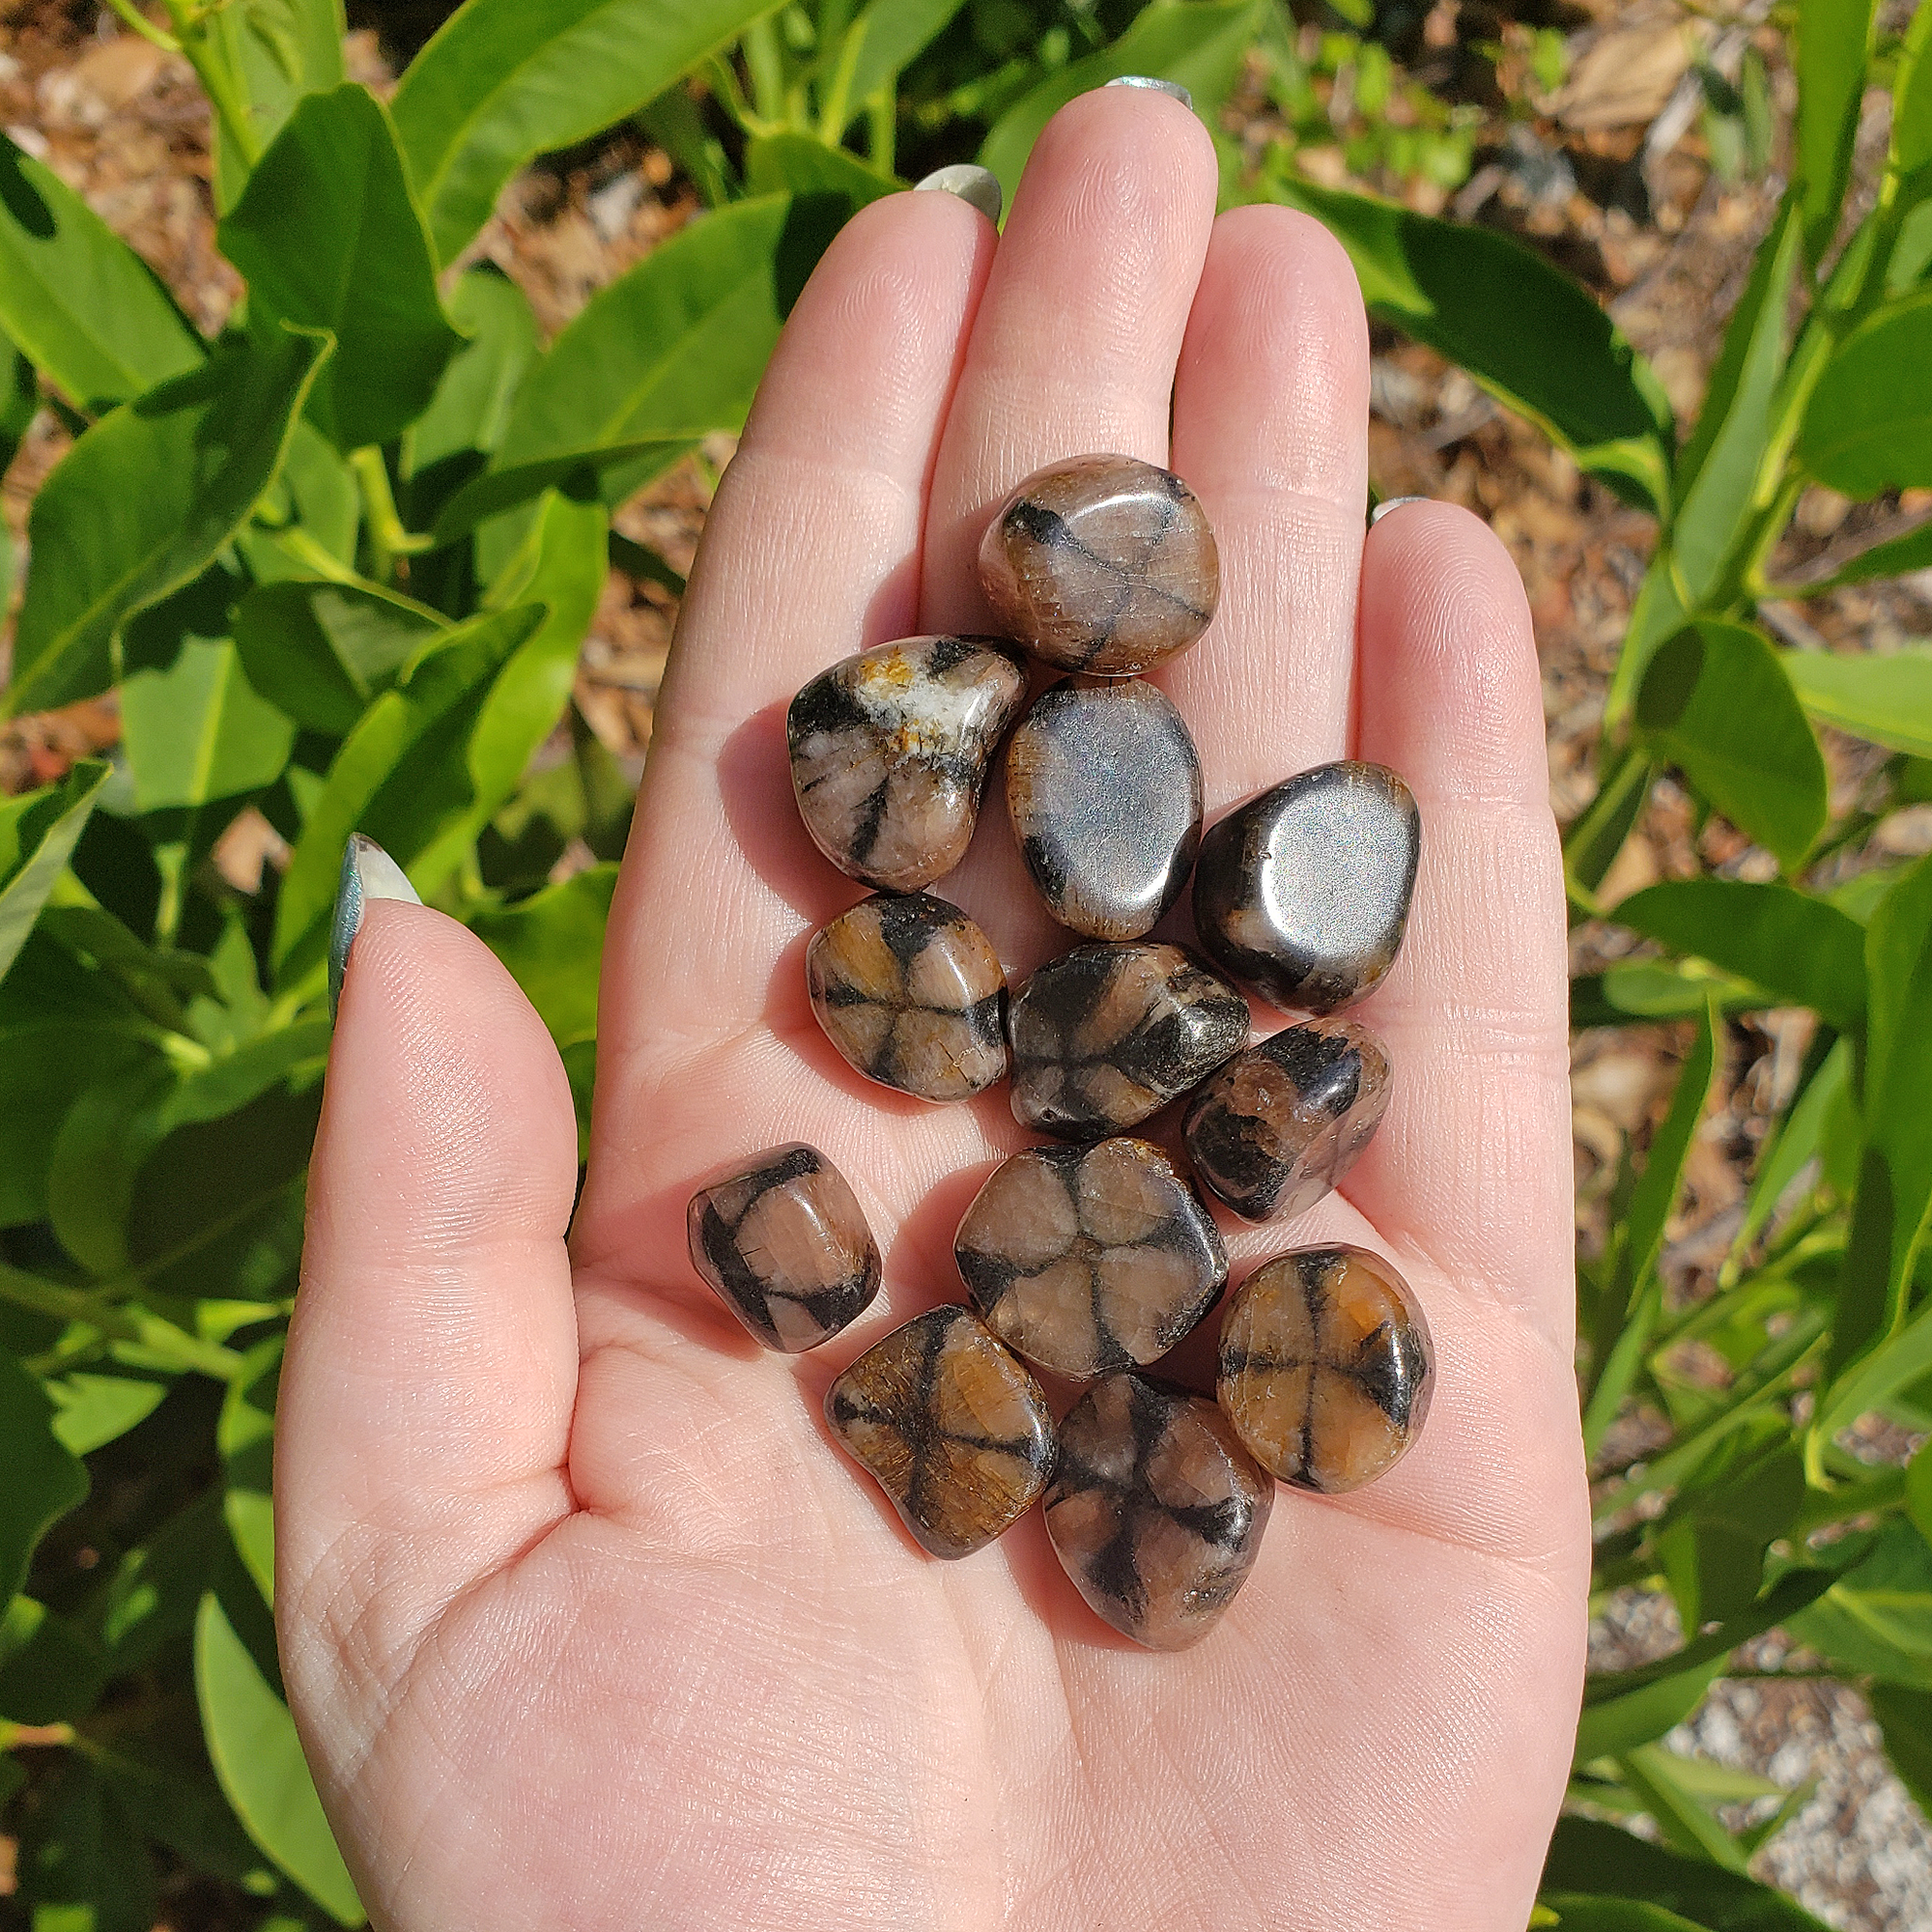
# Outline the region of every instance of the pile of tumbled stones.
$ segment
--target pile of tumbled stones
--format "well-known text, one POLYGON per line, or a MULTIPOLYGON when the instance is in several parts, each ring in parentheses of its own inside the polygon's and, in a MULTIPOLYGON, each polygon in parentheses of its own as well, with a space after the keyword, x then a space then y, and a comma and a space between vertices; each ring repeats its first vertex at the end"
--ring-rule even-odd
MULTIPOLYGON (((789 706, 788 736, 794 790, 810 838, 838 868, 876 891, 813 935, 806 956, 810 1004, 831 1043, 866 1078, 934 1103, 964 1100, 1010 1075, 1014 1117, 1062 1143, 1024 1150, 995 1169, 958 1225, 954 1255, 971 1305, 944 1304, 895 1328, 836 1378, 825 1400, 829 1427, 933 1555, 959 1558, 1003 1533, 1044 1492, 1046 1530, 1073 1583, 1105 1621, 1152 1649, 1183 1648, 1209 1630, 1254 1565, 1277 1479, 1329 1494, 1355 1489, 1390 1468, 1422 1427, 1433 1377, 1427 1326, 1408 1287, 1381 1257, 1346 1245, 1286 1251, 1248 1273, 1222 1317, 1215 1402, 1145 1373, 1205 1319, 1227 1288, 1228 1253, 1199 1192, 1161 1148, 1125 1132, 1186 1094, 1181 1138, 1196 1179, 1243 1220, 1297 1217, 1336 1185, 1374 1134, 1390 1098, 1390 1059, 1374 1033, 1338 1013, 1378 985, 1403 940, 1416 872, 1420 822, 1409 789, 1387 768, 1348 760, 1306 771, 1247 801, 1202 838, 1202 765, 1176 705, 1138 675, 1176 657, 1207 629, 1219 594, 1217 548, 1200 504, 1177 475, 1121 455, 1090 455, 1051 465, 1022 482, 992 519, 979 557, 982 583, 1007 638, 920 637, 859 652, 810 681, 789 706), (1027 707, 1008 744, 1005 787, 1013 835, 1047 911, 1088 942, 1040 966, 1010 999, 997 952, 961 909, 924 892, 965 856, 997 747, 1027 700, 1026 651, 1067 673, 1027 707), (1196 933, 1214 965, 1147 936, 1177 901, 1192 869, 1196 933), (1299 1018, 1252 1048, 1245 987, 1299 1018), (1087 1388, 1059 1428, 1028 1363, 1087 1388)), ((698 1271, 763 1345, 792 1352, 824 1343, 868 1307, 880 1285, 879 1252, 850 1185, 819 1151, 796 1144, 767 1151, 691 1200, 690 1249, 698 1271)))

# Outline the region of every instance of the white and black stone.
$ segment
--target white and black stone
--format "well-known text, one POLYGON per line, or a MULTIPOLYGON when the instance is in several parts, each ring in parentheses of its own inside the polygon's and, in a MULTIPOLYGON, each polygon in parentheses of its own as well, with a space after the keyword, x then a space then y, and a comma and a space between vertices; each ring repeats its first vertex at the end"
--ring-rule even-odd
POLYGON ((1055 920, 1093 939, 1134 940, 1151 930, 1180 895, 1200 841, 1203 808, 1202 767, 1196 749, 1179 711, 1159 689, 1140 679, 1115 681, 1065 680, 1037 697, 1009 742, 1005 793, 1011 826, 1034 884, 1055 920))

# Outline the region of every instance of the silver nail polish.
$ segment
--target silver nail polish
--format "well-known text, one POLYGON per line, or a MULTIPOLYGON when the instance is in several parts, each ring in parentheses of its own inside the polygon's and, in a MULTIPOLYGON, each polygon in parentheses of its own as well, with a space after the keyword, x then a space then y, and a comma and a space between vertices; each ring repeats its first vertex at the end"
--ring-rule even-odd
POLYGON ((1406 504, 1427 502, 1433 499, 1425 496, 1410 495, 1386 499, 1378 504, 1370 514, 1369 522, 1372 526, 1392 511, 1406 504))
POLYGON ((974 163, 961 162, 943 166, 929 174, 915 185, 915 191, 933 190, 951 193, 984 214, 997 225, 1002 211, 1003 195, 1000 181, 990 170, 974 163))
POLYGON ((1103 83, 1108 87, 1127 87, 1156 91, 1170 96, 1191 111, 1193 107, 1192 96, 1188 89, 1179 83, 1155 77, 1137 75, 1121 75, 1103 83))
POLYGON ((345 847, 328 952, 328 992, 331 1016, 335 1011, 351 947, 361 923, 368 900, 386 899, 420 905, 420 898, 400 867, 380 845, 360 833, 352 835, 345 847))

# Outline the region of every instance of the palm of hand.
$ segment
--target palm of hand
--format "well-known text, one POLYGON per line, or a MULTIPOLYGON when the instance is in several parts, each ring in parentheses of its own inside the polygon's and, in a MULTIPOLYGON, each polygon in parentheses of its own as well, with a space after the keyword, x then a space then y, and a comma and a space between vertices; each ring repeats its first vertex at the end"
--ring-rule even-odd
MULTIPOLYGON (((1118 90, 1076 100, 1045 133, 1004 239, 949 194, 881 202, 846 229, 800 302, 706 531, 607 946, 595 1143, 567 1254, 575 1141, 561 1067, 533 1012, 479 944, 439 916, 378 902, 355 942, 314 1171, 307 1273, 282 1386, 278 1604, 289 1690, 326 1800, 374 1918, 392 1927, 1520 1927, 1565 1776, 1581 1662, 1587 1536, 1569 1348, 1569 1176, 1561 911, 1533 651, 1515 573, 1483 527, 1452 511, 1406 509, 1361 540, 1368 355, 1349 267, 1315 225, 1278 209, 1213 216, 1214 155, 1194 119, 1161 97, 1118 90), (1254 1575, 1213 1635, 1183 1655, 1140 1653, 1091 1617, 1057 1566, 1037 1513, 990 1549, 952 1566, 918 1555, 874 1490, 831 1448, 816 1413, 830 1377, 893 1322, 955 1293, 950 1234, 989 1162, 1023 1143, 1001 1092, 935 1110, 859 1082, 816 1033, 802 993, 804 936, 858 895, 810 850, 788 798, 781 704, 807 674, 863 640, 984 626, 970 560, 990 504, 1050 457, 1108 447, 1173 462, 1201 495, 1222 544, 1222 613, 1204 643, 1162 677, 1198 737, 1213 812, 1294 769, 1354 750, 1404 771, 1425 813, 1424 866, 1405 957, 1367 1010, 1398 1065, 1395 1107, 1346 1188, 1292 1231, 1234 1237, 1236 1267, 1280 1246, 1342 1237, 1391 1253, 1418 1293, 1437 1341, 1438 1391, 1422 1445, 1382 1483, 1341 1501, 1282 1492, 1254 1575), (853 1334, 797 1359, 759 1352, 687 1270, 681 1215, 689 1189, 724 1159, 791 1137, 817 1144, 857 1182, 887 1258, 885 1295, 853 1334)), ((996 823, 942 891, 976 913, 1015 977, 1060 948, 996 823)))

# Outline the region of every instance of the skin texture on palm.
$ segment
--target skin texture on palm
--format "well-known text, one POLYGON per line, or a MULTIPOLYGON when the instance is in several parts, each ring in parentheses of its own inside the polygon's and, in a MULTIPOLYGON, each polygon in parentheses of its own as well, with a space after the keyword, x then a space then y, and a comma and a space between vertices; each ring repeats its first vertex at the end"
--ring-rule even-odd
MULTIPOLYGON (((594 1146, 567 1251, 576 1144, 562 1069, 534 1013, 481 944, 431 910, 373 903, 344 984, 279 1413, 277 1595, 288 1691, 326 1802, 376 1923, 400 1928, 572 1927, 1344 1928, 1520 1928, 1565 1778, 1582 1667, 1588 1534, 1574 1382, 1563 917, 1536 664, 1520 583, 1496 541, 1459 511, 1406 506, 1363 537, 1368 343, 1353 274, 1330 239, 1289 210, 1214 211, 1215 156, 1200 124, 1162 95, 1112 89, 1076 99, 1043 133, 1004 234, 948 193, 891 197, 847 226, 798 302, 695 567, 606 950, 594 1146), (1203 499, 1221 546, 1223 604, 1204 642, 1158 676, 1200 743, 1210 816, 1290 772, 1343 754, 1393 764, 1421 802, 1425 854, 1405 954, 1363 1012, 1397 1065, 1391 1112, 1343 1189, 1291 1230, 1230 1232, 1236 1275, 1290 1242, 1352 1241, 1391 1256, 1417 1292, 1437 1342, 1438 1385, 1422 1441, 1381 1483, 1341 1499, 1281 1492, 1251 1580, 1208 1640, 1179 1656, 1141 1653, 1087 1611, 1032 1515, 998 1544, 956 1565, 923 1557, 818 1418, 825 1385, 890 1326, 959 1292, 949 1248, 957 1218, 998 1158, 1028 1143, 1000 1090, 939 1109, 864 1084, 819 1035, 803 994, 805 940, 861 894, 814 853, 789 797, 782 711, 806 677, 851 651, 908 634, 985 628, 972 559, 990 510, 1034 467, 1090 449, 1173 463, 1203 499), (689 1191, 728 1159, 789 1138, 812 1141, 854 1181, 886 1256, 881 1298, 846 1335, 801 1358, 762 1353, 688 1269, 682 1221, 689 1191)), ((1071 942, 1038 909, 995 804, 966 864, 936 889, 973 913, 1017 979, 1071 942)))

